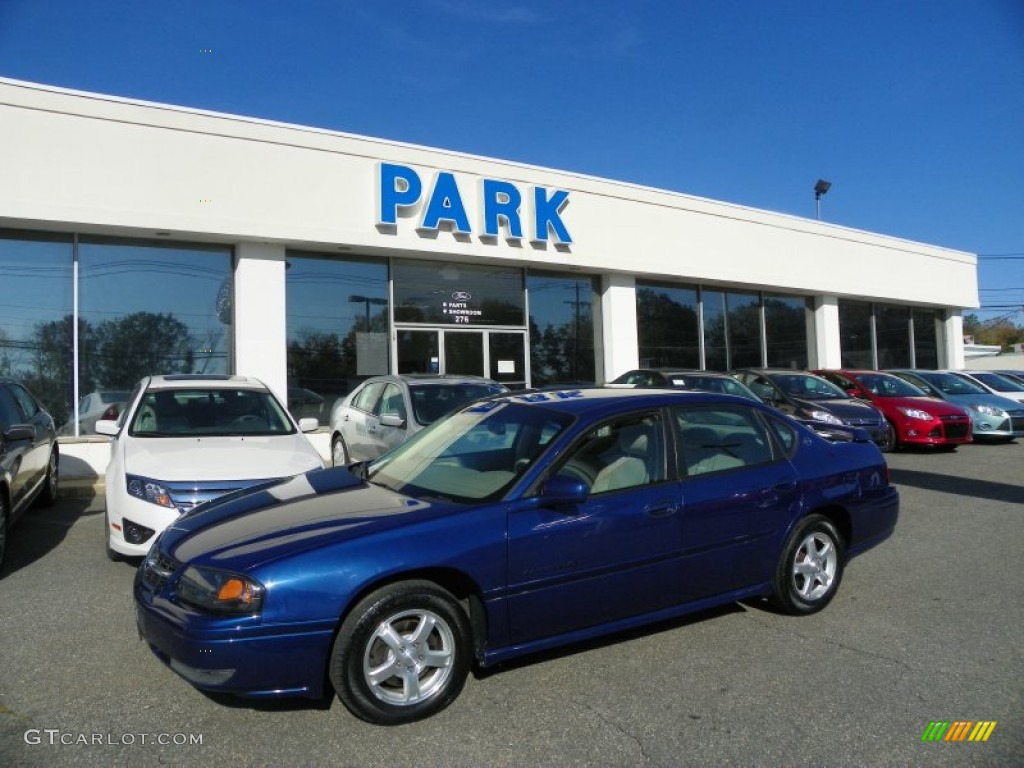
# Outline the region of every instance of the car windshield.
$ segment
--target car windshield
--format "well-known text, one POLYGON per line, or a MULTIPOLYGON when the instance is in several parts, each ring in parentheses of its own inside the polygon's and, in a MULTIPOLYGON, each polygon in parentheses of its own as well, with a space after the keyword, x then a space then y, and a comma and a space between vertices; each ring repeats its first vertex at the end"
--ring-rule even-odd
POLYGON ((129 392, 125 391, 102 391, 98 393, 100 401, 105 404, 114 403, 123 403, 129 398, 129 392))
POLYGON ((760 402, 758 398, 746 387, 730 376, 710 376, 695 374, 670 374, 669 377, 673 386, 686 389, 734 395, 743 397, 760 402))
POLYGON ((803 399, 812 400, 845 399, 849 397, 842 389, 822 378, 808 374, 776 374, 771 377, 773 382, 788 395, 803 399))
POLYGON ((133 415, 129 431, 135 437, 180 437, 203 436, 271 435, 291 434, 295 432, 294 426, 274 397, 266 390, 220 388, 183 388, 146 391, 133 415))
POLYGON ((966 379, 949 373, 933 372, 924 372, 918 371, 917 375, 933 387, 947 395, 990 394, 980 386, 966 379))
POLYGON ((409 388, 413 412, 416 421, 423 425, 430 425, 447 414, 474 400, 506 391, 502 385, 479 382, 464 382, 462 383, 449 383, 411 384, 409 388))
POLYGON ((995 373, 973 372, 971 376, 994 390, 1001 392, 1024 392, 1024 386, 1005 377, 995 373))
POLYGON ((547 408, 516 403, 503 399, 477 404, 434 424, 367 467, 366 478, 370 483, 416 497, 438 497, 465 503, 500 497, 517 478, 530 469, 551 443, 572 421, 572 417, 547 408))
POLYGON ((869 373, 855 376, 856 380, 866 388, 874 395, 885 398, 890 397, 918 397, 927 396, 924 391, 911 383, 892 375, 869 373))

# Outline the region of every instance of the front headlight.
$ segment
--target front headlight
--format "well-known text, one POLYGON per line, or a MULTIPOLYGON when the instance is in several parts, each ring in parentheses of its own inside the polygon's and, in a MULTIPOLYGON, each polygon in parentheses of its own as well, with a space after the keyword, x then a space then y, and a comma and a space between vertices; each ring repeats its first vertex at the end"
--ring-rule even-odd
POLYGON ((932 415, 922 410, 908 407, 899 407, 897 410, 907 417, 913 419, 925 421, 930 421, 933 419, 932 415))
POLYGON ((261 609, 265 590, 262 584, 252 578, 239 574, 194 566, 189 566, 181 576, 175 590, 179 599, 196 607, 217 613, 238 614, 246 614, 257 613, 261 609))
POLYGON ((1006 418, 1007 414, 999 408, 982 404, 970 405, 973 410, 985 415, 997 418, 1006 418))
POLYGON ((144 477, 128 474, 126 478, 126 485, 128 494, 139 499, 161 506, 171 508, 177 508, 166 488, 158 481, 144 477))
POLYGON ((844 422, 833 414, 824 410, 817 409, 809 411, 809 418, 814 420, 832 424, 842 425, 844 422))

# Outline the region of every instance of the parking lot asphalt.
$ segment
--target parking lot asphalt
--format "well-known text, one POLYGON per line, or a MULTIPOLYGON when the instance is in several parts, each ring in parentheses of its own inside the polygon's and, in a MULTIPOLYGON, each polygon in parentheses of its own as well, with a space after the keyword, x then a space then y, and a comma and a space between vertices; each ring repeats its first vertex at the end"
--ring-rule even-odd
POLYGON ((102 548, 103 498, 63 497, 54 508, 30 511, 11 532, 8 561, 0 580, 0 766, 296 765, 406 766, 947 765, 1024 765, 1024 570, 1024 441, 1010 444, 965 446, 953 453, 901 452, 888 455, 893 480, 902 493, 901 519, 892 539, 850 563, 838 595, 824 612, 800 619, 776 614, 759 605, 741 604, 539 657, 471 678, 456 704, 432 719, 394 728, 373 727, 353 718, 338 701, 259 703, 203 695, 158 662, 136 636, 131 595, 132 564, 108 562, 102 548), (933 721, 996 721, 986 742, 922 742, 922 735, 933 721))

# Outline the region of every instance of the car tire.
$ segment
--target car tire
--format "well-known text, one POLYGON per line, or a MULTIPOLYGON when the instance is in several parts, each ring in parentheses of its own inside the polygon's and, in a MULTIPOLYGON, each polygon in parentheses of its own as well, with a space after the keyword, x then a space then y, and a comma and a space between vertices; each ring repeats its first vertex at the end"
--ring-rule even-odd
POLYGON ((342 466, 348 466, 348 453, 342 437, 339 435, 333 439, 331 446, 332 465, 335 467, 342 466))
POLYGON ((469 623, 465 613, 451 594, 432 582, 410 581, 388 586, 370 594, 354 607, 343 622, 334 643, 330 660, 329 677, 340 700, 357 717, 377 725, 396 725, 429 717, 447 707, 461 692, 471 665, 472 647, 469 623))
POLYGON ((3 569, 7 546, 8 535, 10 524, 10 514, 3 489, 0 487, 0 572, 3 569))
POLYGON ((58 497, 59 487, 59 453, 55 444, 50 454, 43 486, 39 496, 39 505, 43 507, 52 507, 56 502, 58 497))
POLYGON ((813 514, 801 520, 790 534, 776 568, 772 601, 781 611, 796 615, 807 615, 823 609, 832 599, 839 588, 845 563, 845 550, 842 539, 835 526, 829 519, 821 515, 813 514))
POLYGON ((123 559, 122 555, 113 549, 110 544, 110 523, 108 514, 105 511, 104 516, 104 546, 107 559, 113 562, 119 562, 123 559))
POLYGON ((884 443, 879 446, 882 452, 886 453, 898 450, 898 434, 896 428, 892 423, 887 421, 887 435, 884 443))

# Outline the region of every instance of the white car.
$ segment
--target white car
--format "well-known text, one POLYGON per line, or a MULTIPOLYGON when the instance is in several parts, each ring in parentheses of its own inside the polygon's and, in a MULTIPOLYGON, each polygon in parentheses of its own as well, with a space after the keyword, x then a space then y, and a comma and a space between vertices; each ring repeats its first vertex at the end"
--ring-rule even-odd
POLYGON ((105 478, 107 556, 114 560, 146 555, 157 535, 184 513, 199 504, 234 490, 324 467, 320 455, 303 433, 318 429, 317 419, 303 419, 296 423, 272 392, 258 379, 240 376, 202 375, 147 376, 137 384, 118 420, 97 420, 96 432, 111 436, 111 455, 105 478))
POLYGON ((507 387, 491 379, 466 375, 401 374, 375 376, 364 381, 346 397, 336 402, 331 412, 332 460, 334 466, 344 466, 373 459, 401 443, 436 420, 473 400, 509 391, 507 387))
POLYGON ((967 370, 963 371, 955 371, 956 374, 969 379, 983 388, 990 393, 1020 402, 1024 402, 1024 385, 1011 378, 995 372, 987 371, 967 370))

